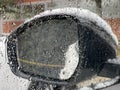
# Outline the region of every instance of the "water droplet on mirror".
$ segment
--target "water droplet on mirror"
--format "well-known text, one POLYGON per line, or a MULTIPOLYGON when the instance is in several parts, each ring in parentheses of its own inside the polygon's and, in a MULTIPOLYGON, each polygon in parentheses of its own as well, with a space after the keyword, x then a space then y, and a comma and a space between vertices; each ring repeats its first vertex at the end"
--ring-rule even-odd
POLYGON ((64 52, 66 51, 62 49, 63 54, 64 52))
POLYGON ((10 61, 9 64, 12 65, 12 61, 10 61))
POLYGON ((18 67, 18 70, 22 68, 20 67, 18 67))
POLYGON ((30 76, 29 81, 32 81, 32 77, 31 78, 30 76))

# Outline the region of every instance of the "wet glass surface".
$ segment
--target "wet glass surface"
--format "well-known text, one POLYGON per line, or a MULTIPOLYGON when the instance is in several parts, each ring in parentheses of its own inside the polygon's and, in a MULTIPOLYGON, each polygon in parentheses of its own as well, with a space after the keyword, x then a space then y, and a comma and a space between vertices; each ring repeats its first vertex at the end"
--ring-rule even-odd
POLYGON ((35 25, 34 25, 30 28, 29 28, 24 32, 18 36, 18 50, 19 62, 20 66, 23 71, 33 73, 36 75, 42 75, 48 77, 57 78, 55 79, 60 79, 60 77, 59 75, 61 71, 65 66, 66 58, 65 59, 65 54, 67 51, 69 46, 74 43, 78 40, 77 33, 77 26, 76 22, 70 19, 56 20, 58 19, 53 19, 46 21, 41 23, 43 24, 35 25))
MULTIPOLYGON (((29 18, 33 17, 35 15, 47 10, 50 10, 58 8, 71 7, 75 7, 82 8, 90 10, 95 13, 99 15, 108 22, 111 26, 114 32, 118 37, 118 38, 120 42, 120 0, 63 0, 65 1, 61 0, 0 0, 0 33, 5 33, 3 34, 7 35, 17 28, 21 23, 29 18), (26 1, 30 1, 32 2, 24 2, 26 1), (31 1, 35 1, 35 2, 33 2, 31 1), (36 1, 40 1, 38 2, 36 2, 36 1)), ((37 65, 36 69, 43 68, 43 66, 45 66, 49 64, 51 65, 51 64, 63 66, 63 67, 56 68, 56 71, 53 72, 55 72, 59 73, 60 71, 64 66, 65 65, 64 58, 61 58, 65 55, 61 52, 66 52, 67 48, 65 47, 61 47, 57 49, 53 50, 51 47, 51 49, 47 48, 47 52, 44 48, 39 52, 37 47, 36 46, 40 46, 41 45, 37 42, 39 41, 33 38, 38 38, 40 34, 38 32, 37 34, 35 30, 33 31, 35 35, 36 36, 31 37, 28 35, 24 36, 24 38, 19 37, 24 40, 24 43, 22 44, 27 44, 24 46, 20 45, 19 49, 23 49, 24 50, 23 55, 21 51, 20 57, 21 62, 19 63, 24 69, 32 71, 39 73, 41 71, 37 71, 33 69, 29 69, 36 66, 37 63, 38 65, 37 65), (58 50, 60 54, 60 58, 59 56, 57 60, 56 58, 58 54, 54 51, 58 50), (31 52, 26 53, 27 51, 31 51, 30 50, 36 54, 29 53, 31 52), (22 62, 26 60, 33 61, 31 62, 22 62), (40 63, 40 67, 38 67, 39 65, 38 62, 42 63, 42 68, 40 63), (49 58, 51 62, 47 63, 46 63, 48 60, 49 58), (56 62, 53 60, 52 61, 53 58, 56 59, 56 62), (32 43, 28 42, 30 41, 28 40, 32 40, 32 43), (29 64, 31 63, 35 64, 33 65, 29 64), (52 54, 51 51, 55 53, 52 54), (41 57, 43 59, 38 59, 41 57), (25 49, 23 48, 28 47, 25 49), (39 57, 35 57, 38 56, 39 54, 39 57), (54 54, 54 57, 50 57, 53 56, 54 54), (34 47, 33 44, 35 45, 34 47), (28 67, 26 66, 29 65, 28 67), (46 56, 47 54, 47 58, 46 56), (58 60, 58 64, 57 62, 58 60)), ((1 83, 0 90, 3 86, 6 90, 21 90, 21 87, 23 89, 24 85, 22 83, 20 87, 19 86, 19 80, 17 85, 11 83, 11 76, 8 71, 10 70, 10 67, 7 71, 6 66, 7 63, 5 59, 4 63, 1 62, 0 65, 2 69, 3 65, 5 69, 4 69, 2 73, 2 70, 0 70, 2 74, 5 70, 5 77, 0 76, 1 77, 0 81, 4 81, 5 84, 1 83)), ((51 35, 51 40, 48 40, 47 34, 48 30, 45 34, 46 36, 43 38, 47 39, 48 42, 43 41, 45 45, 46 44, 49 43, 50 47, 55 46, 55 45, 59 47, 57 44, 51 44, 52 37, 51 35)), ((0 51, 0 56, 3 58, 4 55, 2 54, 5 50, 2 48, 1 47, 2 53, 0 51)), ((120 46, 118 46, 118 51, 117 49, 118 56, 119 58, 120 54, 120 46)), ((54 32, 52 32, 48 35, 55 34, 57 34, 54 32)), ((48 69, 52 71, 54 70, 51 69, 54 67, 48 69)), ((47 70, 48 67, 45 67, 45 70, 47 70)), ((55 75, 58 79, 58 75, 56 74, 55 75)), ((53 37, 54 39, 58 37, 60 36, 57 36, 57 37, 53 37)), ((51 75, 54 77, 53 73, 49 75, 51 75)), ((63 21, 63 23, 68 23, 64 21, 63 21)), ((95 49, 91 49, 92 52, 95 49)), ((45 72, 41 74, 47 74, 45 72)), ((33 27, 32 29, 36 28, 37 27, 33 27)), ((32 33, 27 32, 31 35, 32 33)), ((47 73, 52 73, 50 72, 49 72, 47 71, 47 73)), ((97 81, 96 79, 94 82, 97 81)), ((52 22, 51 26, 53 24, 52 22)), ((98 81, 101 82, 101 81, 102 80, 98 81)))

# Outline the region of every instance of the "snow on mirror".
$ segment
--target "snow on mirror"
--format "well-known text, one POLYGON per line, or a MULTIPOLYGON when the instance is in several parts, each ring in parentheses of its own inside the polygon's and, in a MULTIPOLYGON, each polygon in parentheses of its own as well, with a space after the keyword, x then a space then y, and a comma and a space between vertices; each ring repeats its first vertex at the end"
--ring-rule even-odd
POLYGON ((47 11, 43 13, 39 16, 39 15, 34 17, 34 18, 27 21, 8 36, 7 49, 7 53, 10 67, 14 74, 21 77, 38 81, 41 81, 54 84, 65 84, 63 85, 70 84, 75 84, 85 80, 89 80, 90 79, 101 71, 102 67, 101 65, 105 63, 108 59, 112 59, 116 57, 115 46, 116 48, 116 39, 114 39, 114 36, 111 30, 111 29, 105 25, 107 25, 102 19, 98 17, 98 19, 96 22, 96 18, 90 17, 82 17, 84 12, 84 15, 87 15, 87 13, 92 14, 89 16, 94 16, 94 14, 80 9, 71 8, 67 9, 63 9, 57 10, 50 11, 52 12, 47 11), (106 27, 101 28, 103 27, 100 26, 106 26, 106 27), (78 12, 80 13, 75 13, 78 12))
POLYGON ((41 22, 43 23, 37 24, 33 24, 33 26, 32 26, 19 35, 17 39, 18 43, 18 58, 20 67, 22 71, 30 73, 36 75, 40 75, 57 79, 68 79, 71 77, 75 70, 77 66, 79 58, 78 52, 78 48, 77 25, 75 21, 69 18, 70 19, 66 19, 64 18, 62 19, 54 19, 46 21, 41 22))

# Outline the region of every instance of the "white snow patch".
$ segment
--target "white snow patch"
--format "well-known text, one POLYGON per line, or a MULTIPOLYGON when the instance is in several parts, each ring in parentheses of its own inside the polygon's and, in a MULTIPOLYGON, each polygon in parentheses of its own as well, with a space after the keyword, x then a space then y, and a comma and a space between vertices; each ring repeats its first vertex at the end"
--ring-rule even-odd
POLYGON ((117 46, 118 44, 118 40, 116 36, 112 31, 111 27, 108 25, 110 24, 108 24, 100 17, 96 14, 88 10, 83 9, 79 8, 73 8, 70 7, 66 8, 62 8, 53 10, 49 10, 42 13, 38 15, 37 15, 34 17, 24 22, 26 23, 36 18, 45 17, 43 16, 57 15, 65 15, 63 14, 68 15, 74 16, 79 19, 80 18, 89 20, 95 23, 100 27, 101 27, 110 35, 111 35, 112 38, 115 42, 117 46))
POLYGON ((120 78, 119 76, 116 76, 116 77, 110 80, 106 81, 102 83, 99 83, 95 85, 94 89, 98 89, 107 87, 112 85, 116 83, 120 78))
POLYGON ((76 89, 79 90, 95 90, 90 87, 84 87, 80 89, 76 89))
POLYGON ((97 90, 103 88, 105 88, 112 85, 116 83, 120 78, 119 76, 115 76, 117 77, 110 79, 112 80, 109 80, 102 82, 99 83, 94 85, 95 86, 90 87, 92 86, 88 86, 77 89, 78 90, 97 90))
POLYGON ((65 54, 65 66, 61 71, 59 77, 60 75, 60 79, 66 80, 64 79, 69 79, 75 71, 76 68, 79 62, 79 55, 78 50, 79 52, 78 45, 78 41, 74 42, 76 43, 71 44, 68 48, 67 52, 65 54))
POLYGON ((8 61, 6 54, 6 44, 5 43, 6 37, 4 36, 5 37, 0 37, 0 90, 27 90, 30 83, 31 82, 26 79, 21 78, 14 75, 10 69, 9 65, 8 64, 7 65, 8 61))

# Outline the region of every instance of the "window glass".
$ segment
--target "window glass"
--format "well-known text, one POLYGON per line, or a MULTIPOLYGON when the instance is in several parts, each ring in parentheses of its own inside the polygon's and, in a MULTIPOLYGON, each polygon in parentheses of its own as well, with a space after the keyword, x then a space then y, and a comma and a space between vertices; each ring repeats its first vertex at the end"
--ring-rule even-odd
MULTIPOLYGON (((56 19, 57 20, 51 20, 43 22, 42 23, 44 24, 40 24, 40 26, 34 24, 31 28, 29 28, 23 33, 18 37, 18 49, 19 61, 19 65, 20 65, 22 70, 28 71, 29 69, 29 73, 35 73, 40 75, 44 75, 48 76, 52 78, 53 77, 57 79, 60 79, 60 71, 62 71, 65 66, 65 51, 66 53, 70 46, 71 47, 77 44, 77 33, 76 22, 73 21, 69 19, 70 20, 62 20, 60 21, 56 19), (41 73, 42 69, 44 71, 41 73), (55 71, 53 69, 54 67, 55 71), (37 70, 40 69, 40 71, 37 70), (64 35, 66 34, 67 36, 64 35), (46 62, 49 61, 51 62, 46 62)), ((0 34, 8 35, 12 32, 21 24, 25 21, 42 12, 49 10, 68 7, 74 7, 86 9, 91 11, 97 14, 106 21, 111 27, 113 31, 116 35, 117 36, 119 41, 120 41, 120 0, 0 0, 0 34)), ((0 84, 0 90, 4 89, 7 90, 18 90, 25 90, 23 89, 26 85, 27 88, 27 85, 22 84, 20 88, 18 88, 19 86, 20 85, 18 79, 15 81, 19 83, 12 83, 10 86, 11 80, 12 82, 11 77, 15 78, 16 80, 16 76, 13 77, 9 72, 11 72, 10 68, 8 66, 8 71, 6 68, 7 63, 5 58, 5 63, 0 63, 0 69, 0 70, 2 74, 0 74, 0 81, 2 81, 0 84), (3 72, 5 72, 6 73, 2 76, 3 72), (4 66, 5 69, 1 69, 4 66), (5 83, 4 85, 2 84, 5 83)), ((90 85, 94 86, 93 84, 101 82, 112 79, 110 78, 95 76, 93 79, 95 80, 89 80, 89 84, 85 82, 80 82, 80 88, 86 86, 90 86, 90 85)), ((119 59, 120 55, 120 45, 118 45, 117 50, 117 56, 119 59)), ((73 74, 69 74, 69 77, 65 77, 63 78, 66 79, 68 78, 73 74)), ((1 47, 0 47, 3 53, 5 49, 1 47)), ((0 58, 2 60, 3 56, 2 58, 0 58)), ((85 15, 88 16, 90 15, 85 15)), ((5 45, 0 45, 3 46, 5 45)))

